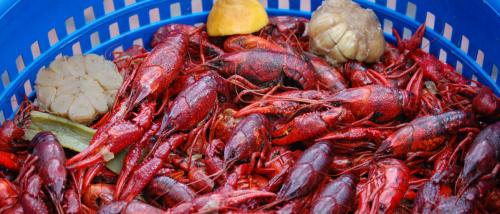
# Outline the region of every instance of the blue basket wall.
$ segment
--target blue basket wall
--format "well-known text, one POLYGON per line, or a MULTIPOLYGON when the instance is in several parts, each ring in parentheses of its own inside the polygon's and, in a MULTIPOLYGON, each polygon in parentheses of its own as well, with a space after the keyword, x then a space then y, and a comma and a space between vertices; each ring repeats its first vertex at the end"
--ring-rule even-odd
MULTIPOLYGON (((151 36, 157 28, 168 23, 182 23, 193 24, 205 22, 208 12, 212 6, 213 0, 123 0, 1 0, 0 5, 0 121, 12 116, 24 96, 34 97, 33 91, 36 74, 41 67, 46 66, 54 59, 63 55, 71 55, 83 53, 92 53, 103 54, 110 59, 112 51, 126 49, 134 44, 149 46, 151 36)), ((426 23, 427 29, 422 47, 437 56, 442 60, 456 67, 457 71, 469 79, 475 79, 492 88, 496 94, 500 94, 500 82, 498 76, 498 68, 500 61, 500 1, 491 0, 356 0, 364 7, 373 9, 381 21, 387 41, 395 41, 390 29, 394 28, 407 39, 421 23, 426 23)), ((270 15, 287 15, 308 17, 321 4, 321 0, 261 0, 266 7, 270 15)))

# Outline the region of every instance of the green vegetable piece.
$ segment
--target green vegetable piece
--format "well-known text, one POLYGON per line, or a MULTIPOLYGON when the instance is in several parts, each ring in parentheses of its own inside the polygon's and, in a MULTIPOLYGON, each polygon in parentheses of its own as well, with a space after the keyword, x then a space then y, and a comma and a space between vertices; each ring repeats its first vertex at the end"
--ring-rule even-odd
MULTIPOLYGON (((78 152, 83 151, 88 145, 93 136, 96 132, 96 130, 61 117, 37 111, 31 111, 31 123, 28 130, 26 132, 24 138, 30 140, 38 133, 42 131, 50 131, 56 135, 62 147, 78 152)), ((126 152, 124 151, 114 156, 116 157, 107 163, 107 168, 118 174, 121 170, 123 162, 126 152)))

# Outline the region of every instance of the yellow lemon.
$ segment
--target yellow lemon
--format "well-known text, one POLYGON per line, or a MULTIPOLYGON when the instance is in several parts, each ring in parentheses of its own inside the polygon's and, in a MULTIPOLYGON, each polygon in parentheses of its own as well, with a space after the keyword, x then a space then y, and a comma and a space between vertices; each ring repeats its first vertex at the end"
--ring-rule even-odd
POLYGON ((257 31, 268 24, 269 20, 265 10, 258 0, 217 0, 211 10, 208 17, 207 26, 208 35, 213 36, 222 36, 240 34, 249 34, 257 31))

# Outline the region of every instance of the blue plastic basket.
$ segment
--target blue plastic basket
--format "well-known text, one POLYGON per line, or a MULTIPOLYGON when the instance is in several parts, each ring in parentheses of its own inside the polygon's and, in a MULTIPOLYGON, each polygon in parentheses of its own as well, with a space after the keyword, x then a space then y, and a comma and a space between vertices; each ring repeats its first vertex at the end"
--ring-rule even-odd
MULTIPOLYGON (((25 94, 34 97, 33 91, 36 74, 41 67, 46 66, 58 56, 84 53, 98 53, 110 58, 113 50, 126 49, 133 44, 149 45, 151 36, 157 28, 168 23, 185 23, 192 24, 204 22, 214 0, 146 0, 142 1, 124 0, 0 0, 0 74, 2 81, 0 85, 0 121, 11 116, 25 94)), ((467 78, 476 79, 494 90, 496 94, 500 94, 500 82, 498 76, 498 68, 500 61, 500 0, 357 0, 362 6, 374 10, 382 24, 387 40, 394 41, 390 28, 395 28, 405 37, 409 37, 422 22, 428 26, 422 47, 452 65, 467 78)), ((287 15, 308 17, 321 4, 321 0, 262 0, 270 15, 287 15)))

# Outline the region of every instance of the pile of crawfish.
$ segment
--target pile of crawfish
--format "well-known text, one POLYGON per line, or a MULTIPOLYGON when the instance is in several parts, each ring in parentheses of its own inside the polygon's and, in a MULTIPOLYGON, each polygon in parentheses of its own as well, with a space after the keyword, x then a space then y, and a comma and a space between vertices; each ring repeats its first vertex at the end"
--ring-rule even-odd
POLYGON ((0 163, 4 172, 0 180, 0 213, 207 213, 218 212, 305 213, 452 213, 497 212, 500 208, 500 194, 498 173, 500 166, 500 99, 489 89, 456 73, 453 68, 420 49, 425 27, 420 27, 410 39, 401 39, 396 31, 397 45, 388 44, 381 61, 368 65, 353 61, 335 66, 329 65, 324 59, 308 52, 308 39, 305 33, 307 19, 294 17, 272 17, 270 24, 255 34, 212 38, 207 36, 203 26, 197 27, 180 24, 163 25, 152 37, 150 52, 138 45, 114 54, 114 61, 125 79, 111 111, 91 126, 97 130, 88 148, 76 155, 64 150, 51 132, 41 132, 30 142, 22 142, 21 115, 4 123, 0 132, 0 163), (118 153, 125 151, 126 157, 119 175, 109 171, 104 165, 118 153))

